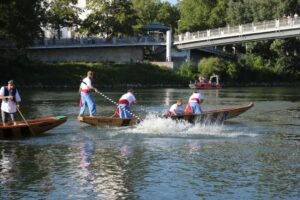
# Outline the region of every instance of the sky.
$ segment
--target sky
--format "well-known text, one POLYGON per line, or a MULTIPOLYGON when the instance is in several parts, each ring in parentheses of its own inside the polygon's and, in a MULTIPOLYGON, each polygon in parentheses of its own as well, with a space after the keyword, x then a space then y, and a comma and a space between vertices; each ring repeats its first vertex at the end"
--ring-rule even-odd
POLYGON ((177 2, 177 0, 164 0, 170 2, 172 4, 176 4, 177 2))

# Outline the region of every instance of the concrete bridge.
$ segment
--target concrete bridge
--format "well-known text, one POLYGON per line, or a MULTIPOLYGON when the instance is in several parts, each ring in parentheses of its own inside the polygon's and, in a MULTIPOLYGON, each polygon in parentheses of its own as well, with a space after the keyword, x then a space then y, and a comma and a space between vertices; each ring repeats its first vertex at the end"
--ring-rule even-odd
POLYGON ((181 34, 175 37, 174 41, 174 45, 179 49, 195 49, 205 47, 215 46, 246 42, 260 40, 264 40, 280 38, 284 38, 295 37, 300 36, 300 20, 298 17, 294 18, 288 18, 280 19, 240 25, 231 27, 230 26, 207 30, 203 31, 192 32, 186 32, 185 34, 181 34))
MULTIPOLYGON (((171 31, 167 31, 165 38, 155 38, 150 36, 140 37, 114 38, 109 38, 109 39, 93 37, 72 39, 62 39, 60 40, 48 39, 35 43, 32 47, 28 47, 31 58, 46 61, 89 61, 93 62, 102 61, 117 61, 126 62, 130 61, 134 62, 143 60, 143 48, 146 46, 166 46, 166 61, 170 62, 172 59, 171 50, 172 46, 176 46, 179 50, 188 50, 186 54, 189 58, 191 49, 197 49, 205 52, 216 53, 218 56, 223 54, 220 50, 216 51, 213 47, 224 45, 260 40, 266 40, 270 39, 294 37, 300 36, 300 20, 297 16, 296 18, 286 18, 240 25, 238 26, 229 26, 202 31, 192 32, 187 32, 174 37, 174 42, 172 42, 172 35, 171 31)), ((229 57, 232 55, 223 55, 229 57)))

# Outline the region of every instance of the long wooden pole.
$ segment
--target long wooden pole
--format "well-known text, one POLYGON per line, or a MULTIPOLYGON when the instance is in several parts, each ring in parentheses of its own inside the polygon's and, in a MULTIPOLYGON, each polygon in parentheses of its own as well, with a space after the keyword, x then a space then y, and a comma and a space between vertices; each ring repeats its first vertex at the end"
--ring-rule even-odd
POLYGON ((34 132, 31 128, 27 121, 18 107, 19 106, 16 106, 17 110, 24 121, 33 135, 34 135, 34 132))

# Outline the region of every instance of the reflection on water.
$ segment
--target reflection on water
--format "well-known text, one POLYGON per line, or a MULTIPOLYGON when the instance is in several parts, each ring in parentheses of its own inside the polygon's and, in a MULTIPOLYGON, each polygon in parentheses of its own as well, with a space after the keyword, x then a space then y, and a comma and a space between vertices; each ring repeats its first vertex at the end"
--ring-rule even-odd
MULTIPOLYGON (((78 96, 76 91, 55 91, 21 92, 24 100, 22 108, 27 118, 31 118, 52 115, 66 115, 70 118, 66 123, 42 136, 19 141, 0 141, 0 199, 175 199, 274 199, 297 199, 300 195, 299 159, 300 160, 299 88, 232 88, 234 89, 208 90, 202 91, 205 97, 204 110, 242 104, 253 100, 255 106, 239 117, 220 125, 193 125, 183 122, 177 122, 157 117, 180 97, 186 103, 191 91, 187 89, 151 89, 137 90, 136 96, 141 106, 134 106, 133 111, 142 115, 147 115, 147 119, 135 127, 109 128, 92 127, 77 122, 75 118, 78 112, 78 96)), ((110 115, 115 106, 96 95, 97 107, 100 115, 110 115)), ((113 99, 118 99, 122 91, 106 91, 105 93, 113 99)))

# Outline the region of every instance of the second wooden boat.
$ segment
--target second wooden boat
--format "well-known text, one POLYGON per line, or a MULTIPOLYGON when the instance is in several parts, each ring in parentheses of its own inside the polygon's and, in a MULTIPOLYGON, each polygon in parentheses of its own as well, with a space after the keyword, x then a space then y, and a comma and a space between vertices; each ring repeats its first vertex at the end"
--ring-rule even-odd
POLYGON ((203 123, 207 124, 212 123, 220 123, 224 122, 224 121, 238 116, 246 111, 255 105, 252 102, 247 104, 239 106, 227 107, 228 108, 209 110, 205 111, 201 114, 185 114, 181 116, 172 116, 171 118, 175 120, 183 120, 187 121, 191 123, 203 123))
POLYGON ((78 117, 78 120, 85 123, 96 126, 100 126, 105 127, 105 126, 110 127, 131 126, 136 125, 139 121, 139 120, 135 118, 129 119, 125 119, 110 117, 97 116, 95 117, 78 117))
POLYGON ((25 138, 31 136, 35 136, 45 132, 67 121, 67 117, 63 116, 58 116, 54 117, 40 118, 31 120, 27 120, 27 124, 23 121, 17 121, 15 126, 12 122, 8 123, 4 126, 3 123, 0 123, 0 139, 20 139, 25 138))

